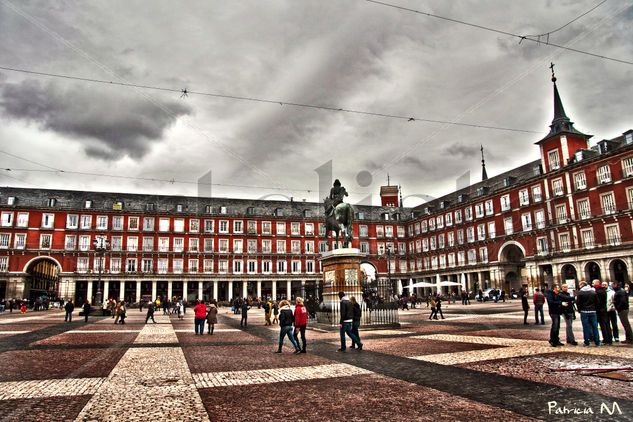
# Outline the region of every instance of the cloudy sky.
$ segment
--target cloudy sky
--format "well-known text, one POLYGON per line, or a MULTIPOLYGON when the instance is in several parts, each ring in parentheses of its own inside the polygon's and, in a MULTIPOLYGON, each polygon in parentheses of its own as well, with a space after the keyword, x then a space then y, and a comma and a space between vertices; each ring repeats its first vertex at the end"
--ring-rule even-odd
MULTIPOLYGON (((559 88, 567 112, 579 130, 594 135, 594 141, 614 137, 633 127, 633 66, 528 41, 362 0, 145 1, 36 1, 0 0, 0 67, 163 88, 170 90, 142 89, 0 70, 0 168, 0 185, 192 195, 210 190, 196 181, 211 170, 212 196, 319 199, 319 180, 329 181, 328 165, 351 193, 351 202, 378 200, 377 192, 389 173, 392 183, 401 184, 407 207, 421 202, 415 195, 440 196, 454 189, 456 179, 470 170, 472 182, 480 181, 480 144, 486 149, 488 175, 492 176, 539 157, 534 143, 547 133, 553 111, 549 63, 555 61, 559 88), (414 120, 293 106, 283 103, 298 103, 397 116, 412 116, 414 120), (512 129, 504 130, 428 122, 424 119, 512 129), (196 92, 273 101, 266 102, 201 95, 196 92), (182 97, 182 88, 194 93, 182 97)), ((602 0, 464 1, 424 0, 392 0, 392 4, 521 35, 543 34, 556 29, 598 4, 602 0)), ((549 42, 633 63, 633 1, 608 0, 592 12, 549 37, 549 42)))

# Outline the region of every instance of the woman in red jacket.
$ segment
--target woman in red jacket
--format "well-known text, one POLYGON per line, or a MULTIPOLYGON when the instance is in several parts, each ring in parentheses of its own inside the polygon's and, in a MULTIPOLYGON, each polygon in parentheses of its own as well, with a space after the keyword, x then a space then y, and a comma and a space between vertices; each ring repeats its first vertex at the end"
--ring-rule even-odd
POLYGON ((303 301, 302 297, 297 297, 294 315, 294 326, 295 324, 294 334, 293 334, 296 342, 298 345, 298 336, 299 332, 301 333, 302 347, 300 353, 306 353, 306 340, 305 333, 308 321, 308 314, 303 301))
POLYGON ((207 310, 204 301, 197 300, 194 308, 195 318, 195 334, 198 335, 198 334, 203 335, 204 333, 205 321, 206 323, 207 310))

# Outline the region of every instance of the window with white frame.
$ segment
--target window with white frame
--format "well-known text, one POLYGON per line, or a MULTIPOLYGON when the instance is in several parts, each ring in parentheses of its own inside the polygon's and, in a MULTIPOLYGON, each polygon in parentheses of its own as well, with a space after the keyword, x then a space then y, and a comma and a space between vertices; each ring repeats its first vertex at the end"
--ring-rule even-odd
POLYGON ((560 196, 564 195, 563 181, 561 177, 552 181, 552 186, 553 192, 555 196, 560 196))
POLYGON ((513 234, 513 221, 512 217, 509 217, 504 219, 504 227, 505 233, 506 235, 510 235, 513 234))
POLYGON ((491 221, 487 223, 488 233, 489 238, 492 239, 496 236, 496 225, 494 221, 491 221))
POLYGON ((431 259, 431 268, 433 269, 437 269, 438 267, 438 257, 436 256, 432 256, 431 259))
POLYGON ((266 274, 270 274, 272 271, 272 261, 268 260, 263 260, 261 263, 262 269, 262 273, 266 274))
POLYGON ((607 244, 612 246, 619 245, 621 242, 620 232, 619 229, 619 225, 617 224, 605 225, 605 232, 607 244))
POLYGON ((205 219, 204 222, 204 232, 207 233, 213 233, 214 229, 214 220, 210 219, 205 219))
POLYGON ((179 258, 180 259, 173 259, 172 263, 173 267, 173 273, 178 274, 179 274, 183 273, 184 269, 184 260, 179 258))
POLYGON ((173 251, 179 253, 184 251, 184 238, 173 238, 173 251))
POLYGON ((490 216, 494 214, 494 203, 492 199, 486 201, 484 206, 485 208, 485 212, 486 216, 490 216))
POLYGON ((611 175, 610 168, 608 164, 606 164, 599 167, 598 166, 597 173, 597 180, 599 184, 602 184, 611 182, 611 175))
POLYGON ((606 215, 615 213, 617 209, 616 208, 615 198, 613 192, 611 192, 600 195, 601 206, 602 208, 602 213, 606 215))
POLYGON ((475 241, 475 234, 474 227, 468 227, 466 231, 467 236, 467 240, 470 244, 471 243, 475 241))
POLYGON ((530 205, 529 204, 529 193, 528 189, 523 189, 519 191, 519 202, 520 206, 530 205))
POLYGON ((480 261, 483 263, 487 263, 488 261, 488 251, 487 247, 483 247, 479 249, 480 255, 480 261))
POLYGON ((580 231, 583 244, 584 247, 589 249, 595 247, 595 245, 593 233, 593 229, 584 229, 580 231))
POLYGON ((203 260, 203 271, 206 273, 212 273, 213 271, 214 266, 213 265, 213 259, 208 259, 208 258, 203 260))
POLYGON ((128 217, 128 230, 133 231, 137 231, 139 230, 140 218, 135 216, 133 217, 128 217))
POLYGON ((452 213, 449 213, 445 214, 445 223, 447 227, 449 227, 453 225, 453 222, 452 213))
POLYGON ((455 254, 453 253, 449 253, 447 257, 448 265, 450 267, 454 267, 455 265, 455 254))
POLYGON ((464 251, 458 251, 457 256, 458 265, 463 266, 461 265, 465 265, 466 262, 465 257, 466 255, 464 251))
POLYGON ((164 258, 160 258, 158 259, 157 272, 160 274, 166 274, 168 271, 168 259, 164 258))
POLYGON ((89 258, 87 257, 79 257, 77 260, 77 271, 80 273, 84 273, 88 272, 89 268, 89 258))
POLYGON ((271 233, 271 222, 267 221, 263 221, 265 222, 262 222, 262 234, 266 235, 270 235, 271 233))
POLYGON ((161 252, 168 252, 169 250, 169 238, 167 237, 159 237, 158 246, 158 251, 161 252))
POLYGON ((152 252, 154 248, 154 237, 150 236, 144 236, 143 239, 143 251, 146 252, 152 252))
POLYGON ((126 261, 126 272, 130 273, 135 272, 137 272, 137 259, 135 258, 127 258, 126 261))
POLYGON ((562 205, 556 205, 555 207, 555 211, 557 224, 564 224, 568 222, 567 209, 566 205, 564 204, 560 204, 562 205))
POLYGON ((379 239, 380 238, 384 237, 384 226, 380 225, 377 225, 376 228, 376 235, 379 239))
POLYGON ((569 233, 560 233, 558 237, 559 245, 559 249, 564 252, 569 252, 570 250, 570 237, 569 233))
POLYGON ((506 211, 511 209, 510 195, 508 194, 507 194, 500 197, 500 205, 501 211, 506 211))
POLYGON ((574 185, 576 190, 582 190, 587 188, 587 183, 586 176, 584 171, 580 171, 573 174, 574 181, 574 185))
POLYGON ((430 218, 428 221, 428 229, 432 231, 435 230, 436 226, 435 225, 435 220, 434 218, 430 218))
POLYGON ((182 218, 175 218, 174 221, 174 232, 179 233, 183 233, 185 230, 185 220, 182 218))
POLYGON ((128 236, 127 239, 127 251, 130 252, 134 252, 138 251, 138 237, 134 236, 128 236))
POLYGON ((220 220, 219 223, 219 233, 220 233, 224 234, 229 233, 229 222, 226 220, 220 220))
POLYGON ((67 217, 66 228, 69 229, 77 229, 78 227, 79 216, 75 214, 68 214, 67 217))
MULTIPOLYGON (((440 255, 439 258, 439 264, 440 268, 446 268, 446 255, 440 255)), ((404 271, 401 270, 402 272, 406 272, 406 268, 405 266, 404 271)), ((406 266, 406 263, 405 264, 406 266)))
MULTIPOLYGON (((122 236, 112 236, 111 239, 111 250, 114 251, 122 251, 123 245, 123 240, 122 236)), ((85 250, 88 250, 90 246, 90 240, 88 235, 86 241, 86 245, 87 245, 85 250)), ((85 236, 80 236, 80 250, 82 250, 81 248, 83 247, 82 243, 84 242, 81 238, 85 236)))
POLYGON ((284 222, 277 222, 276 225, 276 234, 279 235, 285 235, 286 233, 286 223, 284 222))
POLYGON ((537 249, 537 253, 540 255, 544 255, 548 253, 548 244, 547 237, 538 237, 536 240, 537 249))
POLYGON ((238 254, 242 254, 243 252, 243 240, 241 239, 234 239, 233 242, 233 253, 238 254))
POLYGON ((622 174, 624 178, 633 176, 633 156, 629 156, 631 157, 624 158, 621 163, 622 163, 622 174))
POLYGON ((542 199, 542 193, 540 184, 532 187, 532 197, 534 202, 540 202, 542 199))
POLYGON ((47 228, 51 229, 54 228, 54 214, 50 213, 46 213, 42 214, 42 228, 47 228))
POLYGON ((294 254, 300 254, 301 252, 301 242, 297 240, 292 240, 291 243, 291 253, 294 254))
POLYGON ((291 263, 291 272, 296 274, 301 272, 301 261, 295 260, 294 259, 291 263))
POLYGON ((199 238, 189 238, 189 242, 188 251, 191 252, 199 252, 199 238))
POLYGON ((142 272, 147 273, 148 273, 152 272, 153 268, 153 260, 149 258, 143 258, 142 263, 142 272))
POLYGON ((291 235, 297 236, 295 235, 300 235, 300 223, 298 222, 291 222, 291 235))
POLYGON ((241 220, 234 220, 233 223, 233 233, 243 233, 243 221, 241 220))
POLYGON ((287 262, 284 260, 277 260, 277 264, 276 271, 278 273, 286 273, 287 269, 287 262))
POLYGON ((320 223, 319 222, 318 227, 319 236, 323 237, 326 236, 326 227, 324 223, 320 223))
POLYGON ((26 245, 26 234, 22 233, 16 233, 14 237, 14 248, 17 249, 24 249, 26 245))
POLYGON ((228 253, 229 251, 229 240, 227 239, 219 239, 218 245, 218 249, 220 253, 228 253))
POLYGON ((461 224, 462 222, 462 211, 460 210, 456 210, 455 212, 455 216, 454 221, 455 219, 455 224, 461 224))
POLYGON ((243 261, 241 260, 234 259, 233 262, 233 273, 235 274, 239 274, 243 272, 243 261))
POLYGON ((159 221, 159 231, 162 232, 168 232, 170 229, 170 219, 168 218, 160 218, 159 221))
POLYGON ((189 231, 192 233, 198 233, 200 230, 200 220, 198 219, 190 219, 189 222, 189 231))
POLYGON ((436 228, 439 229, 443 228, 444 226, 444 222, 443 215, 440 215, 436 217, 436 228))
POLYGON ((117 231, 122 231, 124 227, 124 221, 123 223, 124 217, 122 216, 113 216, 112 219, 112 230, 117 231))
POLYGON ((369 253, 369 243, 367 242, 360 242, 360 249, 361 253, 369 253))
POLYGON ((393 236, 393 226, 385 226, 385 236, 388 238, 392 238, 393 236))
POLYGON ((454 247, 455 245, 455 236, 453 231, 447 233, 447 241, 448 247, 454 247))
POLYGON ((439 249, 443 249, 445 246, 445 236, 444 234, 440 234, 439 236, 438 234, 438 247, 439 249))
POLYGON ((589 200, 590 199, 586 198, 585 199, 581 199, 576 202, 577 205, 578 215, 580 219, 587 219, 591 217, 590 204, 589 200))
POLYGON ((92 225, 92 215, 81 215, 80 221, 81 225, 81 229, 91 229, 92 225))
POLYGON ((305 223, 304 228, 306 237, 307 236, 313 236, 314 234, 314 224, 312 223, 305 223))
POLYGON ((107 230, 108 226, 108 217, 106 216, 97 216, 97 220, 96 229, 99 230, 107 230))
POLYGON ((629 209, 633 208, 633 187, 629 188, 627 188, 627 197, 628 207, 629 209))
POLYGON ((476 249, 469 249, 468 252, 467 257, 468 255, 468 264, 472 265, 477 263, 477 256, 476 249))
POLYGON ((306 254, 311 254, 315 252, 314 243, 313 241, 306 241, 304 244, 306 254))
POLYGON ((527 231, 532 230, 532 220, 531 213, 525 213, 521 215, 521 219, 523 230, 523 231, 527 231))
POLYGON ((459 245, 463 245, 464 243, 464 233, 463 229, 459 229, 457 232, 457 241, 459 245))
POLYGON ((218 272, 221 274, 226 274, 228 271, 228 260, 219 260, 218 263, 218 272))
MULTIPOLYGON (((79 238, 79 250, 82 251, 86 251, 90 250, 91 246, 90 240, 91 240, 89 235, 81 235, 79 238)), ((121 250, 122 245, 121 244, 122 239, 120 236, 116 236, 118 237, 112 237, 112 242, 111 246, 112 250, 116 251, 117 250, 121 250), (115 238, 119 241, 115 243, 115 238), (119 247, 116 250, 115 247, 119 247)))
POLYGON ((362 237, 367 237, 368 235, 368 226, 366 225, 360 225, 359 228, 359 236, 362 237))
POLYGON ((467 221, 471 221, 473 218, 473 216, 472 207, 468 207, 464 209, 465 220, 467 221))
POLYGON ((484 224, 479 224, 477 227, 477 240, 480 241, 485 240, 486 236, 486 225, 484 224))
POLYGON ((257 222, 255 221, 248 221, 247 224, 247 233, 250 234, 257 234, 257 222))
POLYGON ((204 252, 212 253, 214 250, 214 239, 212 238, 204 238, 203 244, 204 248, 204 252))
POLYGON ((536 228, 541 229, 545 228, 546 223, 545 218, 545 214, 544 210, 540 209, 534 212, 536 228))
POLYGON ((286 241, 284 240, 277 240, 276 245, 276 253, 281 254, 286 253, 286 241))
POLYGON ((253 274, 257 273, 257 261, 255 260, 248 260, 247 263, 247 271, 249 274, 253 274))
POLYGON ((477 218, 482 218, 485 214, 485 212, 484 203, 480 203, 475 205, 475 214, 477 218))
POLYGON ((263 239, 262 242, 262 252, 265 253, 271 253, 272 251, 272 241, 268 239, 263 239))
POLYGON ((68 250, 75 250, 77 247, 77 239, 76 235, 66 235, 65 238, 65 249, 68 250))
POLYGON ((560 168, 560 162, 559 153, 558 149, 555 149, 548 152, 548 156, 549 170, 551 171, 556 170, 560 168))
POLYGON ((250 255, 251 254, 257 253, 257 240, 255 239, 248 239, 247 242, 247 251, 250 255))
POLYGON ((153 217, 144 217, 143 220, 143 230, 146 231, 153 231, 154 229, 155 222, 155 218, 153 217))
MULTIPOLYGON (((420 231, 421 233, 425 233, 428 232, 428 224, 426 220, 420 222, 420 231)), ((416 234, 418 234, 417 232, 416 234)), ((416 225, 417 227, 417 224, 416 225)))
POLYGON ((306 273, 307 273, 311 274, 315 272, 315 268, 314 261, 309 260, 305 262, 306 266, 306 273))
POLYGON ((121 271, 121 258, 115 257, 117 258, 114 257, 110 258, 110 272, 113 273, 120 273, 121 271))
POLYGON ((428 238, 424 238, 423 240, 422 238, 422 249, 424 252, 428 252, 429 250, 429 243, 428 238))
POLYGON ((437 247, 436 242, 436 238, 435 236, 431 236, 430 239, 430 249, 432 250, 436 250, 437 247))

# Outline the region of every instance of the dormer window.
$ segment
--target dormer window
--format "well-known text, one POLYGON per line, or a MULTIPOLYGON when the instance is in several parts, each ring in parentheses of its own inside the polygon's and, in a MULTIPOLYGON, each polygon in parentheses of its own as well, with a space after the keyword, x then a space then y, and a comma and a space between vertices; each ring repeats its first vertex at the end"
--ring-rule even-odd
POLYGON ((92 207, 92 200, 86 200, 84 204, 84 208, 87 209, 93 208, 92 207))
POLYGON ((205 208, 205 212, 206 214, 210 214, 214 211, 212 211, 212 206, 210 205, 206 205, 205 208))
POLYGON ((185 207, 181 204, 177 204, 176 207, 176 212, 180 213, 183 212, 184 208, 185 207))
POLYGON ((625 144, 627 144, 628 145, 633 143, 633 133, 627 133, 625 136, 625 144))
POLYGON ((48 206, 50 207, 54 207, 56 205, 57 201, 55 198, 49 198, 48 201, 48 206))
POLYGON ((146 204, 146 211, 155 211, 155 204, 153 203, 150 203, 146 204))
POLYGON ((227 214, 227 207, 225 206, 221 206, 219 209, 219 213, 222 214, 227 214))
POLYGON ((274 212, 274 215, 277 217, 283 217, 284 215, 283 209, 281 208, 276 208, 274 212))
POLYGON ((16 201, 16 197, 12 196, 11 196, 7 198, 7 205, 15 205, 16 201))

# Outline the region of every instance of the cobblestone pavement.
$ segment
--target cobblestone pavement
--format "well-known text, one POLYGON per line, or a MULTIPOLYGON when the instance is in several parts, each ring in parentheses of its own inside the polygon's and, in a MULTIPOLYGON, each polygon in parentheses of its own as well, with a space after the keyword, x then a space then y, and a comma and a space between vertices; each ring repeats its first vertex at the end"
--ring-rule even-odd
MULTIPOLYGON (((524 325, 519 302, 445 306, 445 320, 428 321, 429 310, 424 307, 400 312, 402 328, 361 331, 364 349, 338 353, 339 331, 308 330, 308 354, 294 355, 287 339, 283 353, 276 354, 279 326, 264 327, 263 310, 251 309, 248 328, 239 327, 240 316, 222 309, 213 335, 194 335, 191 309, 182 320, 156 313, 156 323, 145 324, 145 313, 130 311, 125 325, 114 325, 109 317, 90 317, 89 324, 78 318, 72 323, 63 323, 63 313, 55 310, 33 314, 0 314, 0 420, 17 421, 122 421, 165 419, 177 421, 251 421, 265 417, 304 421, 348 420, 352 421, 429 420, 507 421, 540 420, 597 420, 620 421, 633 420, 633 347, 621 344, 601 348, 576 346, 552 347, 547 343, 550 325, 524 325)), ((583 339, 579 320, 575 324, 576 341, 583 339)))

